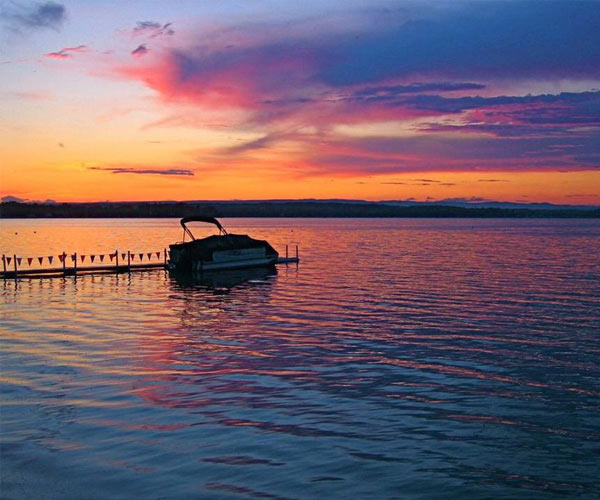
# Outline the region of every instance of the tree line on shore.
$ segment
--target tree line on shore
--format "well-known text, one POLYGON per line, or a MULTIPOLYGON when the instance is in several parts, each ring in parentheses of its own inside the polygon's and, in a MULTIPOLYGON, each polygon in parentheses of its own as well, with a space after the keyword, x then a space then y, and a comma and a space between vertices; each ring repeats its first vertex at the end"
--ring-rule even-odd
POLYGON ((285 201, 209 202, 117 202, 44 204, 40 203, 20 203, 11 201, 0 204, 0 217, 5 218, 153 218, 182 217, 199 214, 216 217, 367 217, 450 218, 472 217, 483 218, 600 218, 600 208, 568 209, 564 208, 548 209, 524 208, 464 207, 442 205, 419 205, 407 206, 370 202, 285 201))

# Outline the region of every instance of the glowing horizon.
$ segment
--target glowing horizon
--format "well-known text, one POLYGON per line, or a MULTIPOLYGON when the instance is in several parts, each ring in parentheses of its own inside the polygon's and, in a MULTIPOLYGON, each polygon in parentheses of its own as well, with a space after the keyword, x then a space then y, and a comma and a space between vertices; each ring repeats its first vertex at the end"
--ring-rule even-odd
POLYGON ((366 8, 362 2, 303 2, 302 6, 267 2, 203 4, 189 0, 166 6, 153 2, 129 2, 118 6, 108 2, 87 0, 76 2, 6 3, 0 7, 0 32, 5 49, 0 53, 1 147, 0 195, 40 201, 128 201, 327 198, 434 201, 448 198, 600 205, 600 10, 595 2, 373 2, 366 8))

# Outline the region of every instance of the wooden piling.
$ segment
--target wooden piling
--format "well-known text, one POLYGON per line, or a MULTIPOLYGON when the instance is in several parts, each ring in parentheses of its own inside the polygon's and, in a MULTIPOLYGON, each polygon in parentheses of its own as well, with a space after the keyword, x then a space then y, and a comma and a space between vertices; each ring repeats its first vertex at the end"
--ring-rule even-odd
POLYGON ((128 271, 130 274, 131 270, 131 253, 128 249, 127 256, 127 261, 128 271))
POLYGON ((116 266, 115 268, 117 273, 119 270, 119 255, 118 250, 115 250, 115 255, 116 266))
POLYGON ((289 258, 288 253, 288 245, 287 243, 285 247, 286 255, 286 259, 288 259, 289 258))
POLYGON ((296 257, 297 261, 299 259, 298 254, 298 245, 295 245, 296 257))
POLYGON ((77 273, 77 254, 76 251, 73 255, 74 269, 74 274, 76 277, 77 273))
POLYGON ((13 254, 14 268, 14 275, 15 283, 17 280, 17 273, 18 275, 17 266, 17 258, 15 254, 13 254))
POLYGON ((65 276, 67 275, 66 268, 66 252, 63 251, 62 256, 63 271, 63 275, 65 276))
POLYGON ((5 281, 6 279, 6 258, 4 254, 2 256, 3 269, 4 275, 3 274, 5 281))

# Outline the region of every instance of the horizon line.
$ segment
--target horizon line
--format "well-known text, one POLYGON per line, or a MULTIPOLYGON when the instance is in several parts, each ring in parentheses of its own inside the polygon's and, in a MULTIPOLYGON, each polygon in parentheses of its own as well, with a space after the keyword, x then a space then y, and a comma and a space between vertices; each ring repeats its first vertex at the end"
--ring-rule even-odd
POLYGON ((249 199, 196 199, 178 200, 174 199, 162 200, 107 200, 85 201, 58 201, 50 199, 44 200, 29 200, 7 195, 0 200, 0 204, 11 203, 47 205, 62 204, 146 204, 158 203, 162 204, 173 203, 267 203, 315 202, 379 204, 394 203, 424 204, 431 205, 442 203, 446 204, 451 203, 472 205, 476 206, 485 204, 536 205, 549 205, 559 207, 572 206, 570 207, 600 208, 600 204, 564 203, 555 203, 547 201, 510 201, 476 198, 447 198, 436 200, 397 199, 369 200, 354 198, 271 198, 249 199))

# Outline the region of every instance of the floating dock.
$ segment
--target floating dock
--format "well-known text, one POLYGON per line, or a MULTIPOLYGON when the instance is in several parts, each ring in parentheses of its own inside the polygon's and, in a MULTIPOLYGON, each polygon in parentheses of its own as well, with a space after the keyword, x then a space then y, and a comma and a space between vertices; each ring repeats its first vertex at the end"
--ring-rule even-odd
MULTIPOLYGON (((69 254, 65 252, 59 255, 35 257, 23 257, 15 255, 9 256, 2 254, 2 270, 0 274, 0 279, 39 278, 74 276, 90 274, 108 274, 127 273, 157 269, 168 269, 168 252, 165 248, 163 251, 153 252, 125 252, 116 250, 112 253, 83 255, 75 253, 69 254), (36 260, 41 266, 46 260, 51 266, 55 259, 60 263, 62 267, 30 267, 36 260), (86 260, 93 263, 97 257, 101 265, 83 265, 86 260), (104 263, 105 258, 109 259, 110 263, 104 263), (143 262, 145 257, 148 262, 143 262), (26 262, 28 267, 24 267, 26 262), (135 263, 136 258, 139 262, 135 263)), ((285 257, 279 257, 276 264, 299 263, 298 248, 295 244, 295 255, 290 257, 288 245, 285 246, 285 257)))

